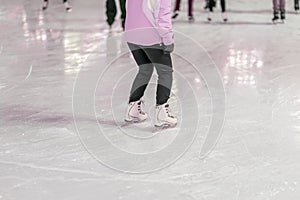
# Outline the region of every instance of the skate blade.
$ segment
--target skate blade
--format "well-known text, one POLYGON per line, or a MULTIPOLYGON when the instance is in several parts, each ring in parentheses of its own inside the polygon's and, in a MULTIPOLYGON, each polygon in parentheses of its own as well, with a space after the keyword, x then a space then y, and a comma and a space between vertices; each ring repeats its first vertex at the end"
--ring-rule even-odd
POLYGON ((173 18, 170 19, 175 20, 178 16, 178 14, 177 14, 171 17, 173 18))
POLYGON ((177 126, 177 123, 173 124, 166 123, 164 124, 157 125, 156 123, 155 127, 158 128, 172 128, 177 126))
POLYGON ((143 120, 141 120, 137 118, 133 118, 132 120, 126 120, 128 119, 123 120, 126 122, 120 126, 123 127, 124 127, 134 124, 142 123, 142 122, 146 121, 147 118, 143 120))
POLYGON ((285 24, 285 20, 275 20, 277 21, 273 21, 273 22, 275 25, 280 24, 285 24))
POLYGON ((165 124, 160 126, 156 125, 155 124, 155 129, 151 132, 153 133, 157 133, 164 130, 175 128, 177 126, 177 122, 176 124, 165 124))

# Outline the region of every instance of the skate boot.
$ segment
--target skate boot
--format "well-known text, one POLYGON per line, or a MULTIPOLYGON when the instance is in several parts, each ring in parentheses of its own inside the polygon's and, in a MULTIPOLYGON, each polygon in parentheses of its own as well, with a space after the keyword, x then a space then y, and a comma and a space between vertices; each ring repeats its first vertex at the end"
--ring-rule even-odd
POLYGON ((142 110, 141 106, 143 103, 143 101, 141 100, 133 102, 132 102, 128 104, 127 112, 125 117, 125 121, 128 122, 138 122, 145 121, 147 119, 148 115, 144 112, 142 110))
POLYGON ((179 15, 179 11, 175 11, 173 15, 172 14, 172 19, 176 19, 178 16, 179 15))
POLYGON ((274 16, 272 20, 274 23, 278 21, 279 19, 279 12, 278 11, 274 11, 274 16))
POLYGON ((67 3, 69 2, 65 2, 64 4, 66 11, 67 12, 71 12, 72 10, 71 6, 67 3))
POLYGON ((226 12, 222 12, 221 16, 222 16, 223 21, 226 22, 228 21, 227 13, 226 12))
POLYGON ((280 17, 282 21, 283 23, 286 18, 285 15, 285 10, 282 10, 280 14, 280 17))
POLYGON ((156 106, 156 111, 155 126, 158 127, 173 127, 177 125, 177 118, 173 115, 171 113, 169 106, 169 104, 165 103, 166 104, 156 106))
POLYGON ((195 21, 194 17, 193 16, 189 16, 188 19, 189 22, 191 23, 195 21))
POLYGON ((42 10, 46 10, 48 8, 49 2, 44 1, 44 3, 42 9, 42 10))
POLYGON ((210 22, 212 21, 212 12, 209 12, 208 15, 207 19, 209 23, 210 22))

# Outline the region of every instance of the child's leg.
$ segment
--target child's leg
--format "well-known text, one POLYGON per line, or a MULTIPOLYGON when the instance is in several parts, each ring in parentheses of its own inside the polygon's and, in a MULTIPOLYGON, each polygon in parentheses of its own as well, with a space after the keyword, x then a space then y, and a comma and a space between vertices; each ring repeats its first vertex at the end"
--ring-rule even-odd
POLYGON ((106 0, 106 8, 107 22, 109 25, 110 26, 114 23, 117 12, 117 10, 115 0, 106 0))
POLYGON ((124 29, 125 28, 125 24, 126 12, 126 0, 119 0, 121 12, 122 27, 124 29))
POLYGON ((158 45, 155 45, 150 48, 145 49, 145 51, 152 63, 155 63, 155 67, 158 74, 158 82, 156 94, 156 104, 158 105, 162 105, 166 103, 167 103, 168 99, 169 99, 172 86, 173 78, 173 68, 172 64, 171 55, 169 54, 165 54, 162 48, 158 45))
POLYGON ((173 78, 173 70, 171 56, 170 54, 163 54, 160 61, 161 63, 160 65, 156 65, 156 69, 158 74, 158 81, 156 99, 156 104, 158 105, 162 105, 166 103, 170 97, 171 90, 172 86, 173 78))
POLYGON ((279 8, 281 12, 284 12, 285 11, 286 1, 287 0, 280 0, 280 3, 279 8))
POLYGON ((141 99, 142 98, 150 80, 153 72, 153 65, 147 54, 146 54, 144 49, 138 45, 128 43, 128 45, 136 62, 139 67, 139 70, 136 76, 131 89, 129 103, 137 101, 141 99))
POLYGON ((72 9, 68 2, 68 0, 63 0, 63 4, 64 4, 67 12, 71 12, 72 9))
POLYGON ((277 21, 279 18, 280 3, 279 1, 281 0, 273 0, 273 7, 274 13, 273 11, 274 16, 272 20, 273 20, 273 22, 277 21))
POLYGON ((172 16, 172 19, 176 19, 178 17, 179 13, 181 0, 176 0, 175 4, 174 13, 172 16))
POLYGON ((126 17, 126 0, 119 0, 121 12, 121 19, 125 19, 126 17))
POLYGON ((284 20, 286 19, 285 14, 285 10, 286 0, 280 0, 280 17, 283 21, 284 20))
POLYGON ((176 0, 174 11, 175 12, 180 10, 180 8, 181 0, 176 0))
POLYGON ((47 9, 49 4, 48 0, 44 0, 44 3, 42 9, 45 10, 47 9))
POLYGON ((220 0, 221 8, 221 9, 223 13, 226 12, 226 4, 225 0, 220 0))
POLYGON ((228 20, 226 12, 226 1, 224 0, 220 0, 222 14, 221 15, 223 19, 224 22, 227 22, 228 20))
POLYGON ((279 11, 280 9, 280 5, 279 1, 281 0, 273 0, 273 10, 275 11, 279 11))
POLYGON ((214 3, 215 5, 214 0, 209 0, 208 7, 209 5, 209 11, 212 12, 213 12, 214 5, 214 3))
POLYGON ((156 109, 155 122, 155 126, 161 127, 166 126, 173 126, 177 124, 177 119, 171 112, 168 103, 170 96, 172 86, 173 78, 173 69, 171 55, 164 52, 162 47, 158 45, 155 45, 154 48, 144 49, 153 64, 154 62, 156 70, 158 74, 158 80, 156 96, 156 109))
POLYGON ((209 0, 205 0, 205 4, 204 8, 205 10, 209 8, 209 0))
POLYGON ((193 16, 193 0, 188 0, 188 16, 193 16))

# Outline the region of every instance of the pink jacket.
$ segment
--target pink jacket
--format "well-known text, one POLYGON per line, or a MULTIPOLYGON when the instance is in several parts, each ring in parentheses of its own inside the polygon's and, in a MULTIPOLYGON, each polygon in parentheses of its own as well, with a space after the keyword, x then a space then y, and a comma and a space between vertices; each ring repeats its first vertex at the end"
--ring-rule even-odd
POLYGON ((174 35, 172 26, 171 15, 171 0, 127 0, 127 9, 125 27, 125 35, 127 42, 146 46, 163 43, 163 44, 168 45, 174 43, 174 35))

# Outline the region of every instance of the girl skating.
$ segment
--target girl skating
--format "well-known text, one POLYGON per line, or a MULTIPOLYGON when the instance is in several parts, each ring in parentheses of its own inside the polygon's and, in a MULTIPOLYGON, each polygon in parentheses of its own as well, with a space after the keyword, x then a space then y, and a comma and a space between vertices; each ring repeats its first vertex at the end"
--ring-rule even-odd
POLYGON ((154 68, 156 69, 158 75, 158 79, 156 95, 156 103, 155 126, 159 127, 170 126, 174 126, 178 123, 176 117, 171 113, 168 102, 171 90, 173 78, 173 71, 171 53, 174 47, 174 36, 171 19, 171 0, 129 0, 127 6, 127 14, 125 28, 125 36, 133 56, 139 68, 138 74, 136 76, 131 89, 128 107, 126 112, 125 121, 130 122, 140 122, 145 120, 149 117, 142 109, 143 103, 142 98, 151 78, 154 68))
POLYGON ((300 11, 299 10, 299 0, 294 0, 294 7, 296 12, 300 11))

